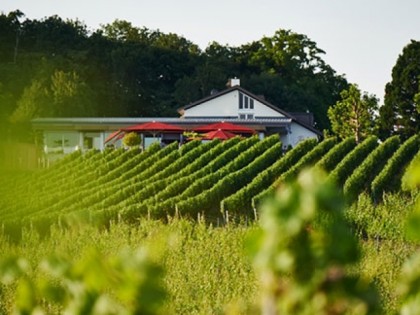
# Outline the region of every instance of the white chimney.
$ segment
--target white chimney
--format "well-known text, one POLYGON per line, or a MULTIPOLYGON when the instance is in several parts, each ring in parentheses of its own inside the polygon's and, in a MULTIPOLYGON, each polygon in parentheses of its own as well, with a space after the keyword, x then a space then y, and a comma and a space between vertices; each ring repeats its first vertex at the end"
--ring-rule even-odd
POLYGON ((229 87, 240 86, 240 79, 239 79, 235 77, 236 78, 232 78, 228 80, 227 86, 229 87))

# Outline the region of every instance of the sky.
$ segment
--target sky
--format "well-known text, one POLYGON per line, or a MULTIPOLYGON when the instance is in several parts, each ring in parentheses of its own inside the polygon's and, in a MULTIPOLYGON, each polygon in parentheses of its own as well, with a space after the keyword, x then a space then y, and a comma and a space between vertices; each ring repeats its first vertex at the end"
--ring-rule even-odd
POLYGON ((287 0, 211 0, 207 1, 193 0, 117 0, 0 0, 0 12, 7 13, 19 9, 29 19, 41 19, 55 14, 64 19, 77 19, 85 23, 90 30, 94 30, 117 19, 129 21, 133 26, 142 27, 182 36, 204 49, 212 42, 236 47, 260 39, 265 36, 272 37, 278 29, 287 29, 300 34, 304 34, 326 53, 322 57, 339 75, 344 75, 349 82, 357 84, 362 92, 376 95, 382 102, 386 83, 391 81, 392 69, 403 49, 412 40, 420 40, 420 0, 414 0, 287 0))

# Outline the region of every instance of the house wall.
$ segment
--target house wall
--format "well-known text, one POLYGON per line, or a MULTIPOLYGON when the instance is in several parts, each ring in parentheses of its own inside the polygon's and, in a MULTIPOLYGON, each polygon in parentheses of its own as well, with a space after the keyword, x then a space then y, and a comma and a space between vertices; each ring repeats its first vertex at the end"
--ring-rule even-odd
POLYGON ((232 92, 222 95, 203 103, 193 107, 186 109, 184 113, 184 117, 238 117, 240 113, 243 114, 252 114, 256 117, 284 117, 283 115, 260 102, 254 99, 254 109, 239 109, 239 91, 232 91, 232 92))
POLYGON ((88 131, 64 131, 56 130, 52 131, 51 130, 47 131, 44 131, 44 152, 48 154, 51 153, 63 153, 65 154, 73 152, 80 149, 86 150, 89 149, 94 149, 103 150, 105 146, 104 147, 104 143, 106 136, 111 132, 99 131, 94 132, 88 131))
POLYGON ((314 132, 300 125, 293 121, 290 128, 290 132, 287 136, 289 140, 288 143, 294 147, 295 146, 300 142, 308 138, 318 138, 318 135, 314 132))

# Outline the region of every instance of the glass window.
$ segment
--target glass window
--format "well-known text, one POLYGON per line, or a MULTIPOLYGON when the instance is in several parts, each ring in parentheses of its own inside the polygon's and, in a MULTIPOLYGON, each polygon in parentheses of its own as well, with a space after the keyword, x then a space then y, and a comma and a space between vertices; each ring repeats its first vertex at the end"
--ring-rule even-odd
POLYGON ((85 132, 84 134, 83 141, 83 145, 84 149, 91 149, 93 148, 100 149, 100 141, 101 143, 100 133, 98 132, 85 132))
POLYGON ((250 100, 250 109, 254 109, 254 101, 251 97, 250 100))
POLYGON ((45 135, 45 139, 47 147, 52 148, 73 147, 78 145, 79 141, 79 136, 77 132, 47 132, 45 135))
POLYGON ((243 109, 243 94, 241 93, 239 93, 239 109, 243 109))

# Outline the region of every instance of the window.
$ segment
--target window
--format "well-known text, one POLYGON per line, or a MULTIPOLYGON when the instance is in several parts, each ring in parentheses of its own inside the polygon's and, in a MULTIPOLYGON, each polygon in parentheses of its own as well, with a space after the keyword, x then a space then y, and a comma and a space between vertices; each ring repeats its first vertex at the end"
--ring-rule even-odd
POLYGON ((239 111, 238 115, 239 119, 254 119, 254 99, 242 93, 239 93, 239 111))
POLYGON ((253 99, 248 96, 243 94, 244 93, 239 93, 239 109, 254 109, 254 99, 253 99))
POLYGON ((246 119, 254 119, 254 114, 239 114, 239 119, 245 120, 246 119))

